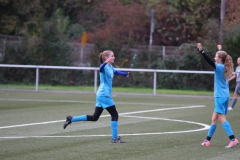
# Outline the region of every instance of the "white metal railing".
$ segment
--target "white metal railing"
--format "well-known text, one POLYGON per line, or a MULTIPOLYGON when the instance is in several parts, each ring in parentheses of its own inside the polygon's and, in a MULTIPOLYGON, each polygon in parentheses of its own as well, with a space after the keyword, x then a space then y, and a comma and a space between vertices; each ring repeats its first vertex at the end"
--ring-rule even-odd
MULTIPOLYGON (((36 70, 36 79, 35 90, 38 91, 39 79, 39 69, 60 69, 79 70, 93 70, 94 72, 94 93, 98 92, 97 91, 97 87, 98 73, 99 68, 97 67, 79 67, 61 66, 50 66, 32 65, 16 65, 4 64, 0 64, 0 67, 21 68, 35 68, 36 70)), ((157 77, 157 73, 185 73, 202 74, 214 74, 214 72, 212 71, 204 71, 186 70, 167 70, 149 69, 142 69, 124 68, 115 68, 116 70, 132 72, 152 72, 153 74, 153 95, 156 95, 157 77)))

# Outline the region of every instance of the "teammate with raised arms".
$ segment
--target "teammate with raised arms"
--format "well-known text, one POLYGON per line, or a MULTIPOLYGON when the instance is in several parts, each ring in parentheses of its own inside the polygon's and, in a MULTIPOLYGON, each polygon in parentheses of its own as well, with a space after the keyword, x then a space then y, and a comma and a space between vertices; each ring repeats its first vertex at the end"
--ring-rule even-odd
POLYGON ((206 61, 213 67, 214 71, 214 99, 215 105, 214 110, 212 116, 211 124, 206 138, 202 143, 203 146, 210 146, 210 141, 217 127, 217 120, 219 120, 222 124, 223 129, 224 129, 228 136, 230 140, 229 144, 224 148, 230 148, 238 144, 239 142, 235 137, 230 124, 227 120, 226 117, 228 109, 229 97, 230 97, 228 79, 232 76, 233 68, 233 64, 231 56, 226 53, 226 52, 221 50, 222 46, 221 45, 217 45, 219 51, 217 51, 214 58, 215 62, 214 62, 208 57, 203 49, 202 45, 203 44, 199 43, 197 45, 198 49, 206 61))

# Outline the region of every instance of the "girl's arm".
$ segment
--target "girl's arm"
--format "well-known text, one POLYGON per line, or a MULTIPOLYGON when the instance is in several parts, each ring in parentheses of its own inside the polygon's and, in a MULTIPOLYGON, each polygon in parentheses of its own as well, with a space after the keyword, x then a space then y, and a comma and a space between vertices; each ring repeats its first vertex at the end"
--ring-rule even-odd
POLYGON ((235 73, 231 78, 230 77, 228 81, 230 81, 236 78, 236 77, 235 73))
POLYGON ((215 69, 216 69, 216 66, 214 62, 205 54, 204 50, 200 51, 200 52, 206 61, 215 69))
MULTIPOLYGON (((215 69, 216 69, 216 66, 214 62, 206 55, 204 49, 203 51, 202 44, 200 43, 198 43, 197 46, 200 52, 203 56, 206 61, 215 69)), ((219 48, 217 49, 221 49, 222 48, 221 45, 216 46, 219 48)))
POLYGON ((101 73, 102 72, 104 71, 104 68, 107 63, 105 62, 101 64, 99 69, 101 73))
POLYGON ((116 70, 114 73, 114 74, 123 76, 128 77, 129 76, 129 72, 123 72, 116 70))

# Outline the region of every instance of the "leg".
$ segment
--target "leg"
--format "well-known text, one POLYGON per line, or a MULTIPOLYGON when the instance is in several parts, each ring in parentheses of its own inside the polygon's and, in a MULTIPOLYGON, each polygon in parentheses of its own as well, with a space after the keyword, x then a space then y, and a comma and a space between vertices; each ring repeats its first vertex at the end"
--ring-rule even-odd
POLYGON ((118 113, 115 106, 116 105, 106 108, 106 109, 109 113, 111 116, 111 123, 112 137, 113 140, 116 140, 118 136, 118 113))
POLYGON ((234 107, 237 101, 238 96, 240 93, 240 83, 238 82, 235 88, 234 95, 231 106, 228 107, 228 110, 232 110, 234 107))
POLYGON ((228 136, 229 136, 230 140, 234 140, 235 139, 231 126, 227 120, 226 121, 227 109, 226 111, 229 102, 229 98, 222 98, 218 100, 219 104, 218 110, 219 108, 218 120, 221 122, 224 129, 228 136))
POLYGON ((218 100, 219 104, 219 110, 218 119, 222 124, 223 128, 227 134, 230 140, 229 144, 224 148, 230 148, 238 144, 239 142, 235 137, 230 124, 229 123, 226 119, 227 109, 226 111, 229 102, 229 98, 222 98, 218 100))
POLYGON ((234 136, 230 123, 226 120, 226 116, 223 114, 219 114, 218 120, 221 122, 224 129, 228 136, 229 136, 230 140, 234 140, 235 137, 234 136))
POLYGON ((111 121, 118 121, 118 113, 115 106, 116 105, 106 108, 106 109, 109 113, 111 116, 111 121))
POLYGON ((87 115, 87 121, 97 121, 102 113, 103 112, 103 108, 101 107, 97 107, 96 106, 95 111, 93 115, 87 115))
POLYGON ((118 137, 118 113, 115 106, 116 105, 112 106, 105 109, 110 113, 111 117, 111 122, 112 138, 112 142, 115 143, 119 142, 120 143, 124 143, 121 139, 120 141, 120 137, 118 137))
POLYGON ((224 148, 231 148, 239 143, 237 139, 235 137, 230 124, 226 119, 226 116, 223 114, 219 114, 219 121, 221 121, 223 128, 227 134, 230 140, 229 145, 224 148))
POLYGON ((217 122, 218 114, 214 112, 212 115, 212 119, 210 128, 209 128, 206 140, 210 141, 217 127, 217 122))
POLYGON ((228 107, 228 110, 232 110, 235 106, 236 102, 237 102, 238 94, 237 92, 234 92, 234 95, 231 106, 228 107))
POLYGON ((99 107, 95 107, 95 110, 93 115, 85 115, 77 116, 72 118, 71 122, 84 121, 97 121, 99 118, 103 110, 103 108, 99 107))
POLYGON ((84 115, 72 117, 73 116, 67 116, 66 120, 63 126, 64 129, 70 124, 73 122, 82 121, 97 121, 99 118, 103 110, 103 108, 101 107, 95 107, 95 111, 93 115, 84 115))
POLYGON ((201 143, 201 145, 206 146, 210 146, 210 144, 211 146, 210 141, 217 127, 217 117, 218 117, 217 113, 213 112, 212 116, 211 125, 208 131, 208 132, 206 139, 201 143))

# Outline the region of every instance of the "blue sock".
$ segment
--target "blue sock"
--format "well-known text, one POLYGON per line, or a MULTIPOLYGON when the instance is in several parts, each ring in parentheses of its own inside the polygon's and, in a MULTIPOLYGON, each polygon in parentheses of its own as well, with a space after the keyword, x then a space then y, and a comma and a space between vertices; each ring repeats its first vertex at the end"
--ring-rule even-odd
POLYGON ((87 116, 85 115, 80 115, 82 116, 77 116, 72 118, 71 122, 82 121, 87 121, 87 116))
POLYGON ((208 135, 206 136, 211 137, 212 137, 217 127, 215 124, 211 124, 211 125, 208 131, 208 135))
POLYGON ((111 121, 111 126, 112 134, 112 138, 113 140, 117 140, 118 136, 118 121, 111 121))
MULTIPOLYGON (((230 125, 228 121, 226 121, 222 123, 222 125, 224 129, 228 136, 230 136, 234 135, 230 125)), ((234 140, 234 139, 233 138, 233 140, 234 140)))

